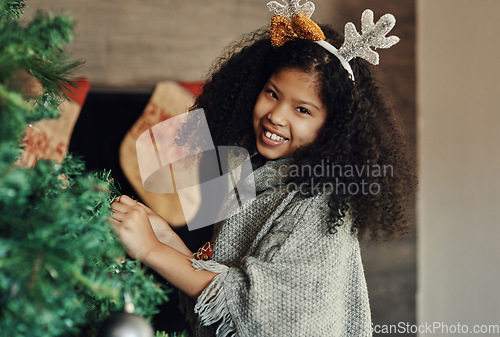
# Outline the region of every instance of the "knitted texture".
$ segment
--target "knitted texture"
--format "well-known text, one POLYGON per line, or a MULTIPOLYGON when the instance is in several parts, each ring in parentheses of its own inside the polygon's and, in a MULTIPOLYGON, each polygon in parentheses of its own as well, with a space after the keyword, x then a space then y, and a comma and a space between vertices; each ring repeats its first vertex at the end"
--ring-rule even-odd
POLYGON ((326 195, 305 196, 296 191, 289 193, 282 181, 279 169, 291 163, 289 159, 270 161, 253 172, 258 196, 245 205, 228 219, 219 224, 214 245, 212 261, 193 261, 194 268, 209 270, 219 273, 199 297, 194 310, 198 317, 197 323, 194 328, 195 336, 353 336, 357 337, 371 336, 371 320, 367 290, 357 237, 352 232, 348 220, 334 235, 328 232, 327 220, 329 212, 326 195))

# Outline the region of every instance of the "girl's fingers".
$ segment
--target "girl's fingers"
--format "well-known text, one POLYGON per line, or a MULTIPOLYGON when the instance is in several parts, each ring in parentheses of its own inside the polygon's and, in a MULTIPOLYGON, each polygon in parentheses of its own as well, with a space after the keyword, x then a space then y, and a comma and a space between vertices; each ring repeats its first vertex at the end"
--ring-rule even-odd
POLYGON ((111 218, 109 218, 107 219, 110 224, 114 230, 117 235, 119 236, 120 224, 120 222, 115 219, 111 218))
POLYGON ((120 223, 118 220, 111 218, 106 219, 108 220, 108 221, 115 230, 119 227, 120 223))
POLYGON ((120 222, 126 219, 127 216, 126 213, 119 212, 115 212, 111 214, 111 219, 116 220, 118 221, 116 222, 120 222))
POLYGON ((137 202, 129 197, 125 195, 122 195, 120 198, 119 203, 122 203, 126 205, 131 206, 137 205, 137 202))
POLYGON ((110 206, 113 211, 118 212, 127 213, 130 207, 124 204, 118 203, 114 203, 110 206))

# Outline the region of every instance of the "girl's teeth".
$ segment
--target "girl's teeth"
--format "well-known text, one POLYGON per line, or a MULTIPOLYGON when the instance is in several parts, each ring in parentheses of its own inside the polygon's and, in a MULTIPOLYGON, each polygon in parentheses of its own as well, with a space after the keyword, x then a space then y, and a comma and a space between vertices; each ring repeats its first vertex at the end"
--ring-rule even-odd
POLYGON ((266 130, 265 135, 266 137, 276 141, 285 141, 286 139, 282 137, 275 135, 277 134, 272 134, 271 132, 267 131, 266 130))

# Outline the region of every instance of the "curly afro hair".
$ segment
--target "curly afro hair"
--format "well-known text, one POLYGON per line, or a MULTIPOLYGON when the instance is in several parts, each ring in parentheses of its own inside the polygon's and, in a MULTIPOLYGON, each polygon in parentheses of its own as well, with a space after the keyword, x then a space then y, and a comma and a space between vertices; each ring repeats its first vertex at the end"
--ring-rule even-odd
MULTIPOLYGON (((290 175, 287 182, 295 186, 309 186, 308 194, 320 193, 309 183, 314 179, 316 185, 333 187, 329 194, 330 220, 329 224, 330 232, 335 233, 348 214, 353 221, 353 231, 357 231, 360 236, 374 238, 391 238, 407 232, 416 185, 415 169, 409 147, 394 113, 387 105, 381 92, 372 75, 369 64, 363 60, 355 59, 350 62, 356 81, 352 81, 338 59, 319 45, 309 40, 297 39, 277 48, 271 46, 268 29, 262 29, 248 35, 228 48, 225 55, 218 59, 210 73, 201 95, 197 99, 193 108, 204 108, 215 145, 237 145, 245 148, 251 153, 256 153, 256 144, 252 121, 253 109, 258 95, 271 75, 283 69, 295 69, 314 75, 317 80, 318 94, 327 108, 327 121, 313 144, 298 149, 293 156, 295 167, 302 168, 300 174, 290 175), (337 169, 335 174, 316 176, 310 168, 325 164, 337 169)), ((320 25, 329 43, 339 48, 343 37, 329 26, 320 25)))

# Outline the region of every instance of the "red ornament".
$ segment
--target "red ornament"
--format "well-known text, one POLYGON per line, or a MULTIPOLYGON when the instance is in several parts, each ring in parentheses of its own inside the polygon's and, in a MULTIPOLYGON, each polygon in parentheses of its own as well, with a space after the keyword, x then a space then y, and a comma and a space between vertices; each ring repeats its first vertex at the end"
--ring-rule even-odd
POLYGON ((210 260, 212 255, 213 249, 213 243, 214 242, 210 241, 206 243, 198 250, 199 251, 193 254, 193 255, 196 260, 204 260, 202 261, 210 260))

